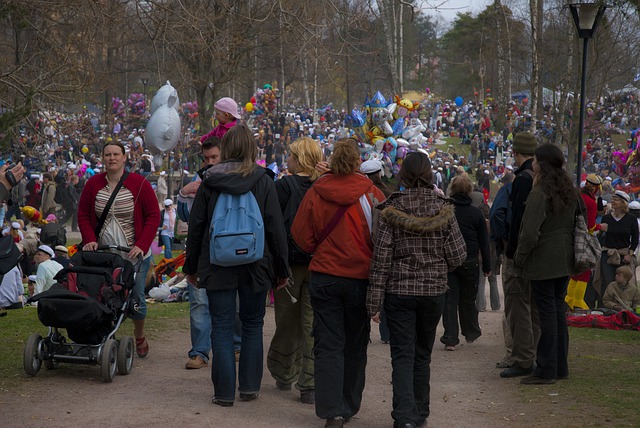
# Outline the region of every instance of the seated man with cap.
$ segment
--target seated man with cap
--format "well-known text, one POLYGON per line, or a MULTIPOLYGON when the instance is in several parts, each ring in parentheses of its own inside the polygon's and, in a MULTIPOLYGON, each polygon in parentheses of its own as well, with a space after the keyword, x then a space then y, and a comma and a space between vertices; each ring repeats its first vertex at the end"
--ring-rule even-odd
POLYGON ((55 257, 52 259, 57 262, 65 268, 69 267, 70 261, 70 260, 68 256, 68 248, 63 245, 56 245, 54 248, 55 257))
POLYGON ((61 264, 51 259, 55 256, 53 249, 47 245, 40 245, 37 250, 34 256, 34 260, 37 265, 36 281, 35 285, 34 296, 49 289, 52 285, 56 283, 54 277, 63 267, 61 264))

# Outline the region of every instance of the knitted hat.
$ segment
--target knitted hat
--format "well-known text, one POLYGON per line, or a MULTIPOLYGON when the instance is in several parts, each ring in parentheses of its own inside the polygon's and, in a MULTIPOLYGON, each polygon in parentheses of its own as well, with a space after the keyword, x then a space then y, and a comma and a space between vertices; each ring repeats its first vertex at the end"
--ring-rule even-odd
POLYGON ((532 133, 528 132, 521 132, 516 134, 513 141, 513 151, 523 154, 533 154, 537 147, 537 141, 535 137, 532 133))
POLYGON ((230 114, 232 116, 237 119, 240 119, 240 115, 238 113, 238 107, 236 102, 232 99, 228 97, 223 97, 217 101, 214 105, 215 110, 230 114))

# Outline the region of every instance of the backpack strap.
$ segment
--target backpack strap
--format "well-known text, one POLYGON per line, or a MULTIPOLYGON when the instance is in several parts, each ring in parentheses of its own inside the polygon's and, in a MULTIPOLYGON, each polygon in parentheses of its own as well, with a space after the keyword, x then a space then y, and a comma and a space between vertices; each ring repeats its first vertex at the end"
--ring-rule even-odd
POLYGON ((327 225, 325 227, 320 236, 316 245, 316 249, 329 235, 335 228, 344 216, 346 212, 352 205, 341 205, 338 209, 327 225))

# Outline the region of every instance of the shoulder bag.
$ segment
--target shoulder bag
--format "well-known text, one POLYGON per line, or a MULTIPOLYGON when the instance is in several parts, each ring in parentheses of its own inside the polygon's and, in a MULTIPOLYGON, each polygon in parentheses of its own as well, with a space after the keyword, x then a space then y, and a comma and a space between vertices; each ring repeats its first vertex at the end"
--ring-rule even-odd
POLYGON ((574 272, 581 273, 594 268, 597 264, 601 254, 602 250, 599 242, 595 235, 591 234, 588 230, 585 218, 586 207, 582 198, 578 195, 578 205, 576 212, 574 231, 574 272))

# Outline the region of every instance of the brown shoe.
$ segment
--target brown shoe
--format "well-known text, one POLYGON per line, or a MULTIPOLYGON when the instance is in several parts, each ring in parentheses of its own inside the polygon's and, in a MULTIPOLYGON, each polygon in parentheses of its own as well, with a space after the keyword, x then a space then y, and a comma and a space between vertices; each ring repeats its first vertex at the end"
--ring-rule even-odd
POLYGON ((199 369, 203 368, 208 367, 207 363, 202 357, 198 356, 194 356, 189 359, 185 365, 186 370, 187 369, 199 369))

